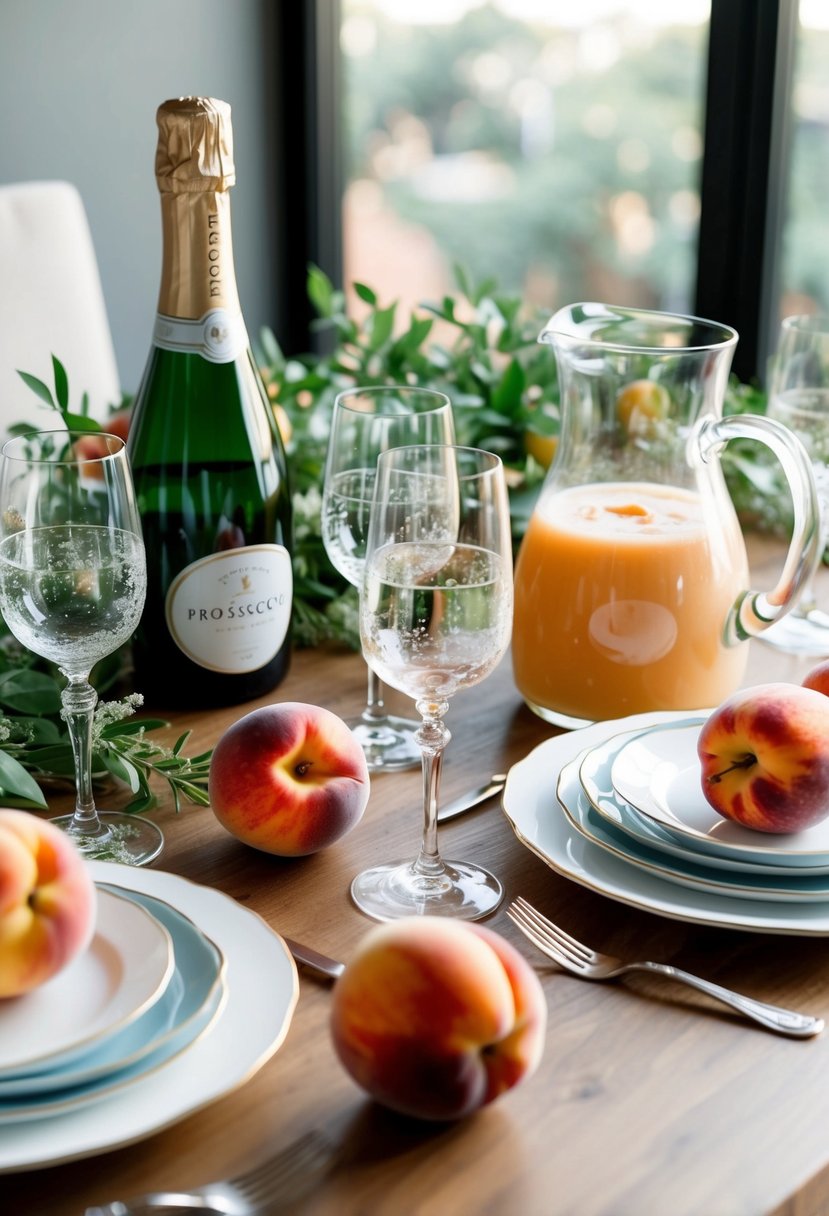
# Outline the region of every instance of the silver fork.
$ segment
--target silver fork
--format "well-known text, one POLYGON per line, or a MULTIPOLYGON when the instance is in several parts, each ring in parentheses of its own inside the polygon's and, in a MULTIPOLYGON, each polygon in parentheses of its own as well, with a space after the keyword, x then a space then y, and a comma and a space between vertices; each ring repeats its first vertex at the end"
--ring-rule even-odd
POLYGON ((164 1210, 210 1213, 214 1216, 265 1216, 278 1212, 304 1195, 328 1162, 331 1146, 321 1134, 311 1131, 286 1149, 245 1173, 234 1178, 198 1187, 188 1192, 160 1192, 150 1193, 128 1202, 117 1201, 86 1209, 85 1216, 144 1216, 164 1210))
POLYGON ((714 998, 770 1030, 790 1037, 805 1038, 818 1034, 825 1027, 822 1019, 796 1013, 740 994, 667 964, 648 962, 624 963, 618 958, 592 950, 578 941, 541 914, 522 897, 518 897, 507 910, 507 914, 528 939, 564 969, 588 980, 609 980, 631 971, 656 973, 686 984, 714 998))

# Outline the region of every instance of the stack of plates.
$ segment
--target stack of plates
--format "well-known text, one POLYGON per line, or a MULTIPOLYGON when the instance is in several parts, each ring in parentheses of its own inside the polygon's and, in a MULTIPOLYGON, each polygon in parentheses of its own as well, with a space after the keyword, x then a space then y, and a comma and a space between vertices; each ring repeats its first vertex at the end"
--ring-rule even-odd
POLYGON ((298 993, 296 968, 283 942, 261 919, 226 896, 169 874, 93 861, 91 868, 99 889, 96 933, 88 950, 45 985, 22 997, 0 1002, 0 1172, 27 1169, 82 1157, 132 1142, 174 1122, 239 1085, 270 1057, 286 1035, 298 993))
POLYGON ((704 718, 677 714, 649 714, 599 724, 547 741, 511 770, 504 793, 504 810, 518 836, 555 869, 586 886, 629 904, 681 919, 745 929, 816 935, 829 934, 829 819, 804 833, 772 836, 740 827, 717 814, 703 797, 696 741, 704 718))

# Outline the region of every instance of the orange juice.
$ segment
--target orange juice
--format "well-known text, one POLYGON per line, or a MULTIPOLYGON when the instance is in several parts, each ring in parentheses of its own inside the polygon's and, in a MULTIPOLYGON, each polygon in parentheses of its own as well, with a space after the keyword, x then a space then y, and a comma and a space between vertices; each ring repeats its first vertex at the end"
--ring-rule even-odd
POLYGON ((674 487, 643 483, 605 483, 579 486, 554 493, 540 503, 530 521, 516 565, 513 652, 515 683, 531 707, 549 719, 602 720, 650 710, 697 709, 718 704, 739 686, 747 658, 747 646, 726 647, 722 640, 725 621, 738 593, 749 586, 745 548, 735 521, 723 518, 712 528, 697 494, 674 487))

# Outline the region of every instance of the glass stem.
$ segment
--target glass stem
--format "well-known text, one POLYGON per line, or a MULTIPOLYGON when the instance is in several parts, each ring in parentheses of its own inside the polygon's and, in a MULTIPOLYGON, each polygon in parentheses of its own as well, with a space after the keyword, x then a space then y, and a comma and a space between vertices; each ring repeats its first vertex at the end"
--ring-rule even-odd
POLYGON ((372 668, 367 665, 367 686, 366 707, 362 715, 363 720, 370 722, 385 718, 384 690, 382 682, 372 668))
POLYGON ((438 851, 438 832, 437 817, 439 786, 444 750, 452 735, 442 720, 448 708, 448 701, 424 701, 417 701, 417 709, 424 721, 415 734, 415 739, 421 748, 422 758, 424 817, 423 837, 419 854, 413 866, 415 873, 426 876, 433 876, 441 873, 444 867, 438 851))
POLYGON ((71 830, 85 836, 109 835, 108 830, 99 820, 94 800, 92 786, 92 731, 94 711, 98 699, 95 691, 85 676, 71 676, 61 695, 62 705, 62 717, 67 724, 74 760, 76 787, 76 804, 71 830))

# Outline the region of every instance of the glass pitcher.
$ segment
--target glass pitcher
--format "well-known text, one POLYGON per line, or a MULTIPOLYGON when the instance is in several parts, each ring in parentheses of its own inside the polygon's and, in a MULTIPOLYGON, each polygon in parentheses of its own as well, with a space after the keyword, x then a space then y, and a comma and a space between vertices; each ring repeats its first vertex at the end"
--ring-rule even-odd
POLYGON ((561 407, 559 446, 523 540, 516 567, 513 660, 516 685, 531 709, 550 722, 567 727, 653 710, 699 710, 718 705, 741 684, 747 658, 746 639, 759 633, 791 608, 819 558, 819 517, 814 476, 802 443, 780 423, 755 415, 720 416, 737 333, 729 327, 696 318, 581 302, 557 312, 538 339, 553 346, 557 359, 561 407), (767 593, 750 590, 746 549, 717 456, 729 438, 759 439, 772 449, 786 473, 794 506, 794 530, 787 558, 777 586, 767 593))

